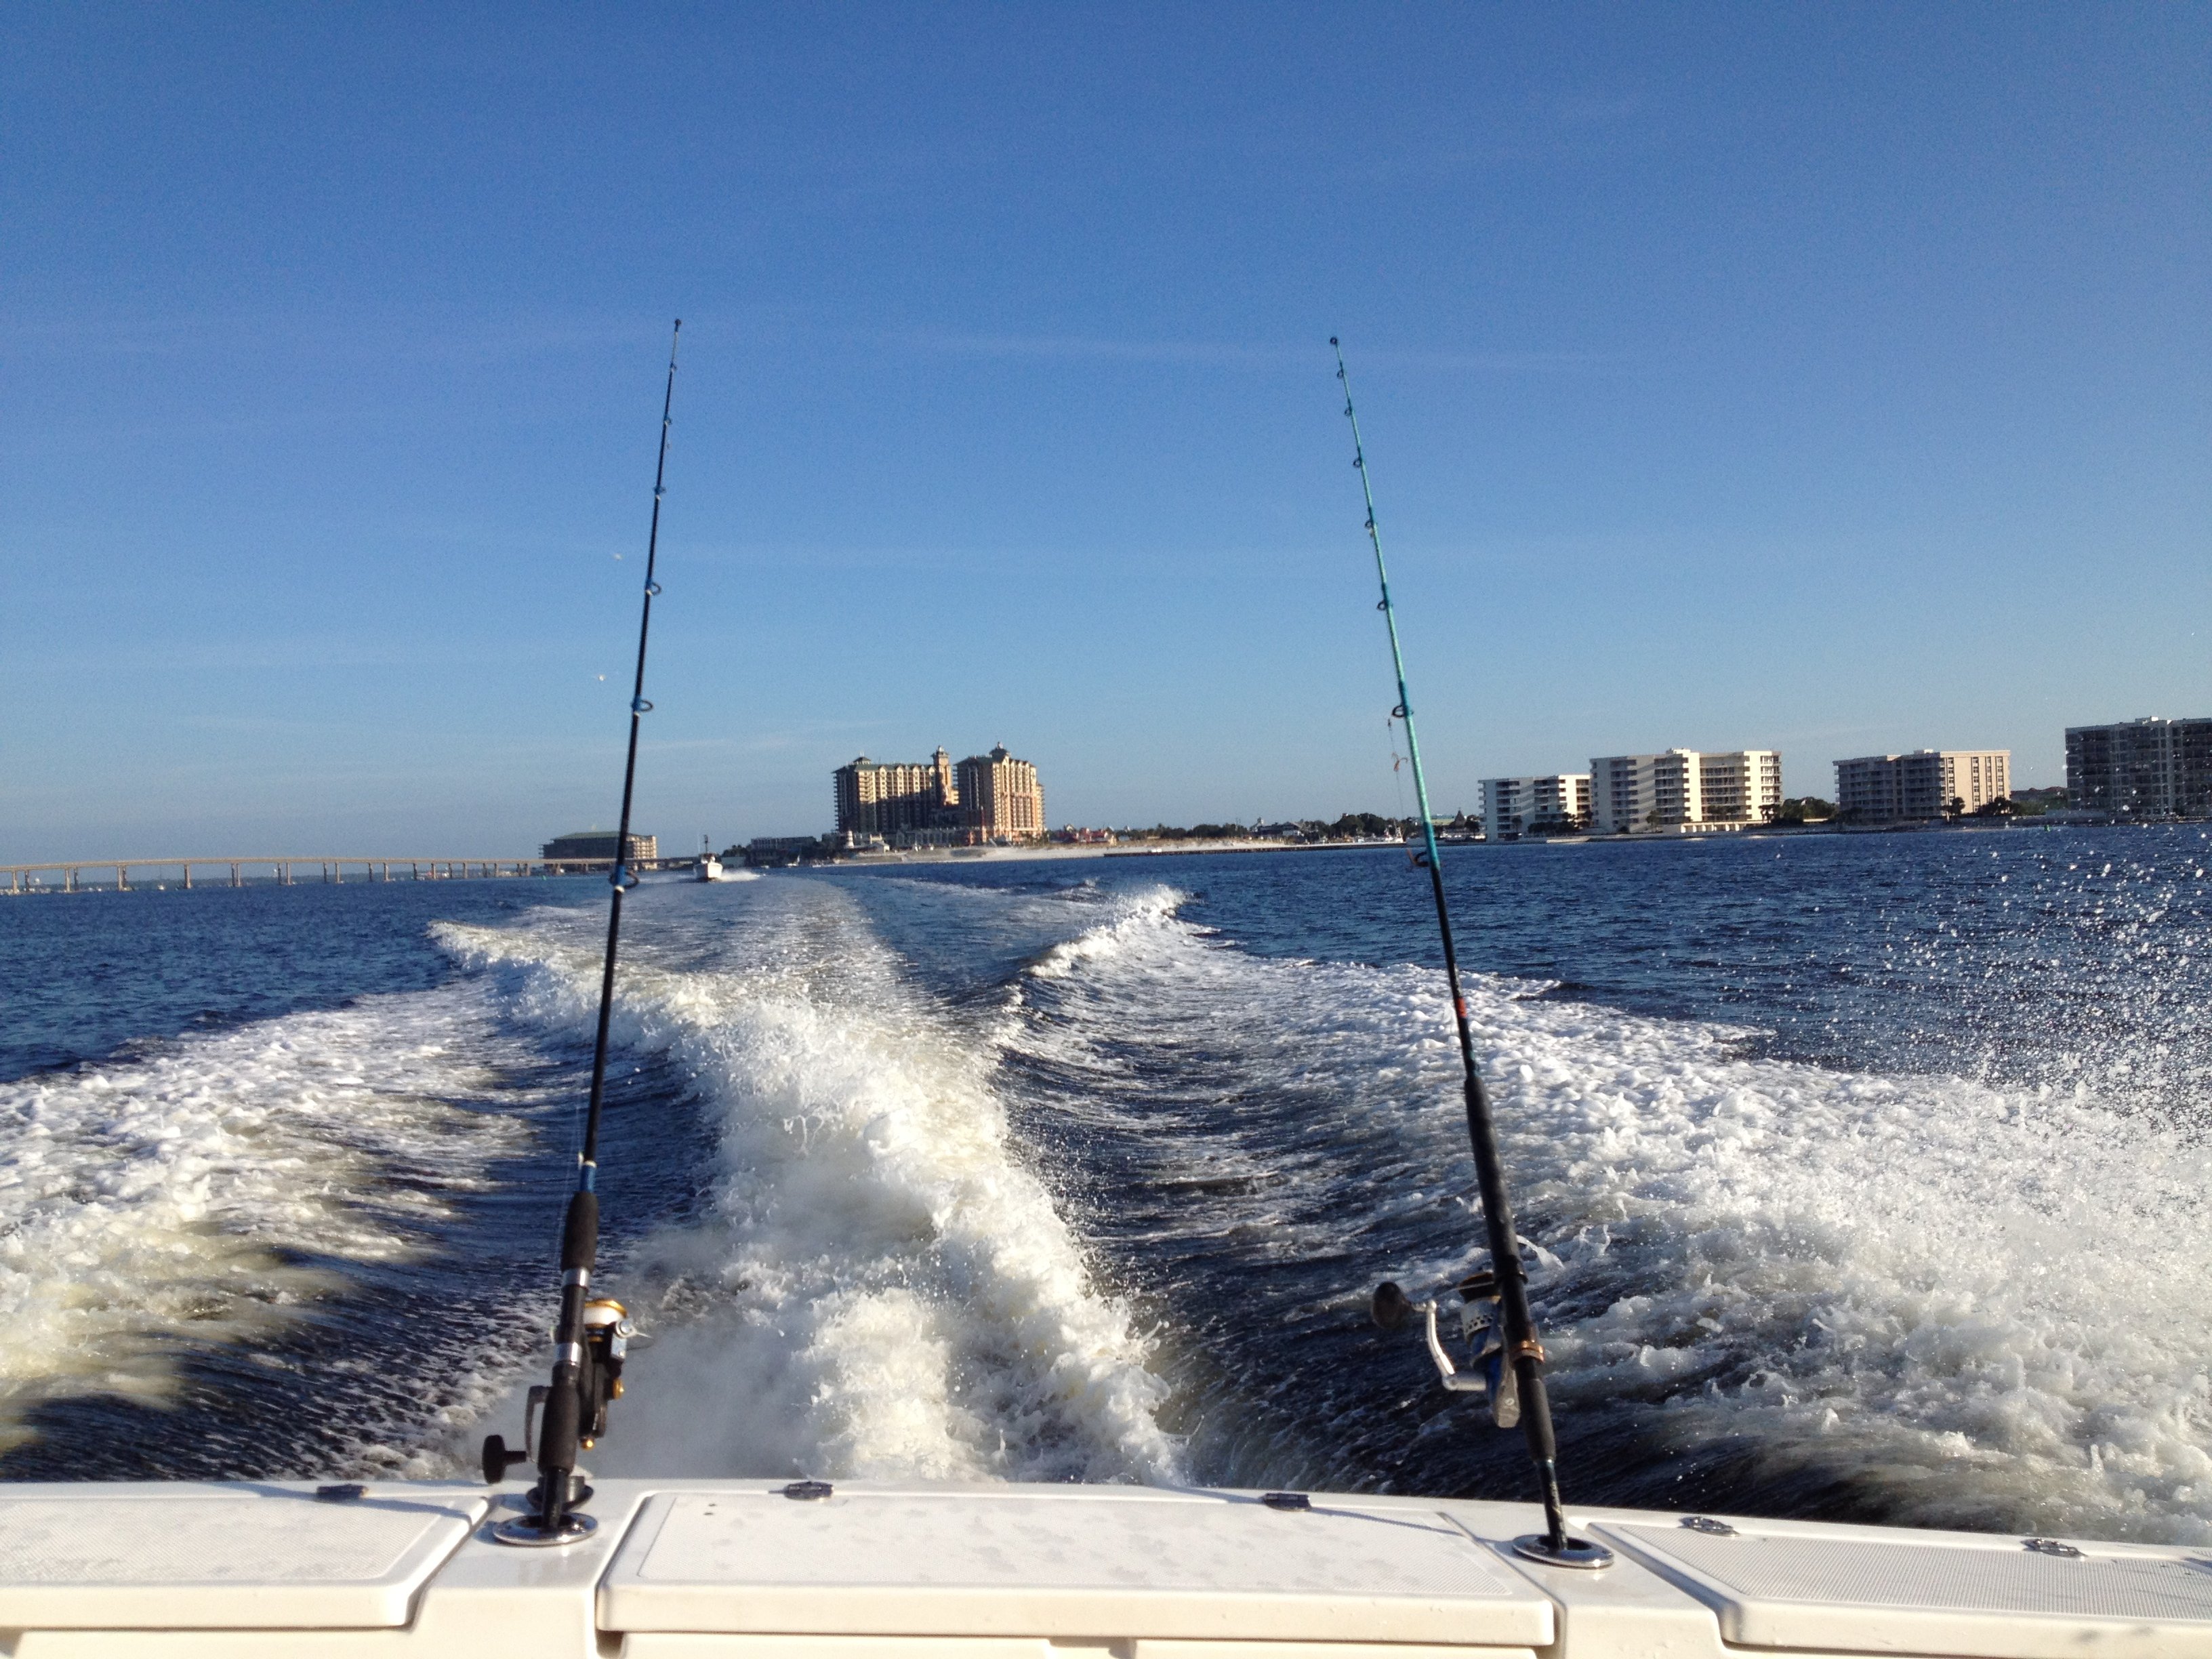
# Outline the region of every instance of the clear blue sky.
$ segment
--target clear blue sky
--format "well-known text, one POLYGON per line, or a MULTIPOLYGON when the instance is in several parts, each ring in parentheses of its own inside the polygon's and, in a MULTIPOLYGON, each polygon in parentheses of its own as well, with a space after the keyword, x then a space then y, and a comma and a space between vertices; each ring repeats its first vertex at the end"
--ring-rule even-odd
POLYGON ((674 844, 826 828, 836 763, 1006 744, 1041 764, 1054 823, 1395 810, 1384 714, 1392 699, 1327 337, 1350 350, 1440 808, 1474 802, 1476 779, 1668 745, 1779 747, 1790 793, 1829 791, 1836 757, 1923 745, 2009 745, 2023 783, 2059 781, 2064 725, 2212 706, 2212 7, 9 7, 0 19, 0 859, 235 851, 506 853, 613 815, 667 319, 686 319, 640 817, 674 844))

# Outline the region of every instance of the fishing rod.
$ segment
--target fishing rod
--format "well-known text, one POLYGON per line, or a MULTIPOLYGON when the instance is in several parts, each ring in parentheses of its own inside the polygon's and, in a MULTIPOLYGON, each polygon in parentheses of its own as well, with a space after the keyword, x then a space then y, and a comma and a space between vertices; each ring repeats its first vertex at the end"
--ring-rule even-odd
POLYGON ((561 1249, 562 1293, 550 1384, 530 1389, 522 1452, 510 1452, 498 1435, 484 1442, 482 1464, 488 1482, 499 1485, 512 1467, 534 1459, 538 1474, 532 1510, 494 1528, 498 1541, 519 1545, 557 1545, 576 1541, 596 1529, 595 1518, 575 1511, 590 1491, 574 1479, 580 1448, 590 1448, 604 1431, 609 1402, 620 1395, 623 1355, 632 1328, 620 1302, 588 1297, 599 1239, 598 1156, 623 898, 640 878, 630 861, 634 786, 642 717, 653 708, 643 692, 653 600, 660 593, 655 569, 681 319, 672 334, 653 501, 621 807, 611 878, 611 895, 592 1070, 577 1179, 565 1216, 561 1249), (532 1451, 528 1413, 542 1410, 537 1448, 532 1451))
MULTIPOLYGON (((1407 679, 1403 654, 1379 535, 1373 494, 1342 349, 1337 337, 1331 337, 1365 505, 1364 527, 1373 552, 1398 695, 1393 717, 1404 724, 1426 870, 1429 873, 1462 1060, 1465 1109, 1488 1238, 1492 1268, 1461 1286, 1464 1302, 1495 1301, 1502 1320, 1502 1342, 1494 1345, 1490 1391, 1494 1418, 1504 1426, 1512 1420, 1503 1407, 1508 1369, 1517 1389, 1518 1417, 1538 1475, 1546 1525, 1545 1534, 1516 1538, 1515 1547, 1522 1555, 1553 1565, 1590 1568, 1609 1565, 1612 1553, 1591 1541, 1568 1536, 1559 1488, 1556 1443, 1543 1376, 1544 1354, 1529 1308, 1523 1264, 1510 1209, 1491 1104, 1477 1062, 1407 679)), ((1425 1312, 1427 1344, 1448 1388, 1473 1390, 1481 1384, 1459 1376, 1437 1337, 1435 1304, 1412 1304, 1395 1285, 1385 1284, 1376 1291, 1374 1310, 1377 1322, 1394 1327, 1413 1311, 1425 1312)))

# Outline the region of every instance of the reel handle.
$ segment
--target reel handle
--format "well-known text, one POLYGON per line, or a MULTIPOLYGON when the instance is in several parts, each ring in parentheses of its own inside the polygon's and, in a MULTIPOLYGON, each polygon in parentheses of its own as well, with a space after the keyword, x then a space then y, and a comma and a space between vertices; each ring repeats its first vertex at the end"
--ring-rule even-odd
POLYGON ((488 1485, 502 1484, 512 1468, 534 1462, 532 1426, 550 1391, 545 1385, 531 1387, 526 1397, 523 1449, 519 1451, 510 1450, 501 1435, 488 1435, 482 1447, 481 1468, 488 1485))
POLYGON ((1370 1307, 1370 1316, 1376 1327, 1385 1329, 1399 1329, 1415 1311, 1415 1306, 1395 1281, 1383 1281, 1372 1294, 1370 1307))

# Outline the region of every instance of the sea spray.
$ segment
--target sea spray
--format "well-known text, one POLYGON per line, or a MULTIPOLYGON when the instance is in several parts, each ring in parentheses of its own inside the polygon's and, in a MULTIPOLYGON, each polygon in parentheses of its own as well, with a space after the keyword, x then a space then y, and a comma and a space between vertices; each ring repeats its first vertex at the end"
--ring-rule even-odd
MULTIPOLYGON (((1525 981, 1474 982, 1469 1003, 1531 1233, 1556 1261, 1536 1276, 1559 1395, 1576 1425, 1635 1424, 1655 1460, 1722 1441, 1748 1449, 1767 1472, 1812 1469, 1900 1520, 2199 1540, 2212 1537, 2212 1333, 2205 1208, 2212 1162, 2201 1139, 2072 1094, 2007 1092, 1946 1077, 1880 1078, 1744 1056, 1744 1030, 1543 1000, 1525 981)), ((1233 1279, 1245 1305, 1242 1323, 1218 1323, 1229 1361, 1251 1357, 1237 1332, 1260 1330, 1277 1366, 1310 1348, 1315 1370, 1282 1376, 1315 1420, 1340 1422, 1383 1401, 1371 1377, 1346 1379, 1343 1346, 1292 1336, 1357 1318, 1358 1296, 1376 1277, 1441 1283, 1466 1268, 1466 1149, 1447 1102, 1456 1085, 1441 976, 1423 969, 1252 957, 1152 903, 1041 961, 1024 994, 1042 1013, 1027 1043, 1048 1087, 1041 1106, 1088 1132, 1082 1152, 1133 1196, 1203 1179, 1203 1206, 1138 1200, 1101 1233, 1139 1237, 1151 1261, 1185 1260, 1152 1276, 1162 1294, 1206 1305, 1233 1279), (1337 1263, 1336 1295, 1301 1263, 1337 1263)), ((1215 1481, 1358 1476, 1324 1451, 1301 1470, 1281 1448, 1200 1435, 1197 1475, 1215 1481)), ((1221 1364, 1198 1415, 1234 1416, 1242 1373, 1221 1364)))

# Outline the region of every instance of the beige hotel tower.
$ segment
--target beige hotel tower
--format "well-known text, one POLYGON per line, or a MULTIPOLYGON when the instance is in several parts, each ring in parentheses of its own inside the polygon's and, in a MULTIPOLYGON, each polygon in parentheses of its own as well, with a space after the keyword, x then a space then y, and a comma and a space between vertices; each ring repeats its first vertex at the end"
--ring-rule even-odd
POLYGON ((1045 833, 1044 807, 1036 768, 1000 747, 953 763, 941 746, 927 763, 877 763, 861 756, 834 773, 837 831, 861 842, 877 838, 893 847, 969 845, 1038 839, 1045 833))

